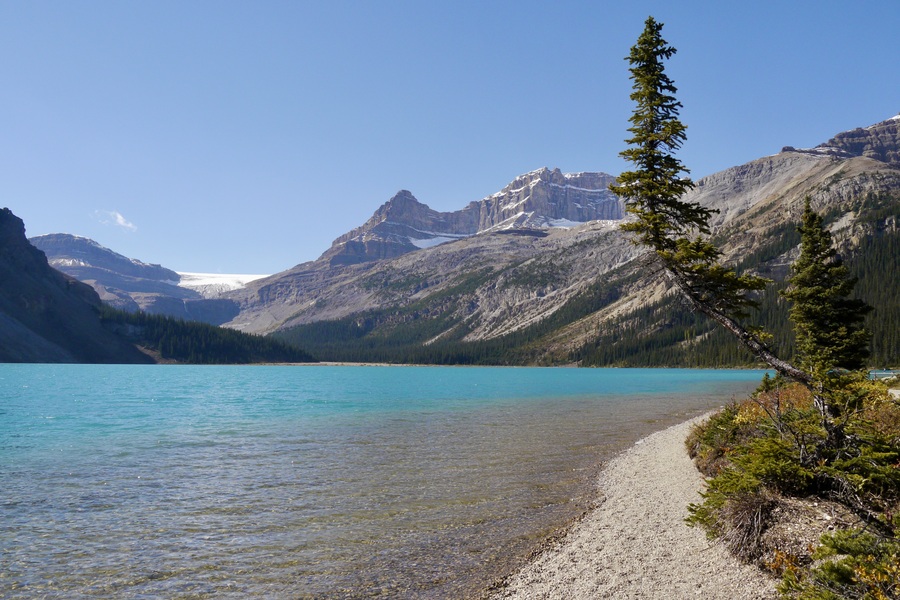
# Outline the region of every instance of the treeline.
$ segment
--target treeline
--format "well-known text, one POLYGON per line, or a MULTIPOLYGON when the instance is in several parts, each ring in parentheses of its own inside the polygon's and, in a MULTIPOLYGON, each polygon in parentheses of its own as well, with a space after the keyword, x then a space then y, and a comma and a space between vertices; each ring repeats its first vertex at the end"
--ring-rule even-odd
POLYGON ((203 323, 182 320, 165 316, 148 314, 143 312, 131 313, 105 306, 101 307, 101 320, 106 327, 138 345, 158 353, 163 359, 192 364, 246 364, 270 362, 316 362, 312 355, 294 346, 277 339, 244 333, 203 323))
POLYGON ((880 367, 900 364, 900 291, 897 286, 900 281, 900 231, 873 237, 867 237, 861 240, 858 251, 848 265, 852 274, 859 278, 855 291, 856 295, 876 308, 867 318, 867 326, 872 335, 871 348, 872 366, 880 367))
POLYGON ((321 360, 344 362, 380 362, 406 364, 485 365, 559 364, 571 360, 569 356, 547 358, 543 341, 545 337, 582 318, 607 306, 618 299, 624 286, 637 280, 637 276, 620 268, 573 298, 548 318, 513 333, 486 340, 464 341, 471 329, 453 313, 458 302, 465 301, 464 293, 452 294, 439 303, 443 308, 439 311, 425 311, 420 303, 397 309, 366 312, 336 320, 311 323, 278 332, 272 336, 294 345, 305 348, 321 360))

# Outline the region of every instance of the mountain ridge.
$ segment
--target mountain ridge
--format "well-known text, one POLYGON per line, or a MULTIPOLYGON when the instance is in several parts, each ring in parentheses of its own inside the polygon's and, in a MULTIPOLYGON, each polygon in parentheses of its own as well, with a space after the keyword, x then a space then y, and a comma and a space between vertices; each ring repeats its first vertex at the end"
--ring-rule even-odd
MULTIPOLYGON (((668 330, 665 322, 647 322, 641 310, 672 305, 671 291, 617 227, 624 215, 621 202, 605 188, 615 178, 603 173, 564 174, 558 169, 543 168, 518 176, 501 190, 450 212, 435 211, 404 189, 382 204, 364 224, 338 237, 320 257, 222 294, 234 307, 233 317, 222 321, 225 326, 252 333, 276 334, 318 354, 317 348, 335 352, 320 357, 331 360, 374 360, 433 359, 437 348, 452 347, 459 357, 478 348, 516 347, 520 361, 542 364, 589 362, 598 340, 627 323, 645 323, 645 331, 628 335, 657 336, 668 330), (371 350, 350 356, 346 349, 362 345, 371 350)), ((852 258, 868 237, 894 239, 897 223, 890 209, 900 193, 900 169, 894 161, 899 116, 874 125, 844 132, 811 150, 785 147, 783 151, 700 178, 685 199, 717 210, 711 221, 712 231, 728 262, 782 280, 797 249, 792 237, 806 195, 812 197, 814 209, 826 214, 840 250, 852 258)))
MULTIPOLYGON (((361 268, 330 276, 309 263, 304 270, 307 281, 292 280, 290 273, 268 279, 260 297, 243 296, 241 316, 229 326, 266 329, 291 340, 336 351, 326 359, 351 358, 327 337, 341 334, 341 324, 357 323, 343 348, 371 347, 368 354, 354 350, 353 359, 371 360, 405 356, 410 360, 440 355, 424 351, 430 345, 450 342, 456 352, 464 353, 484 344, 504 345, 500 338, 534 328, 542 322, 559 321, 558 329, 527 341, 526 361, 556 363, 582 360, 576 349, 590 346, 607 327, 630 320, 636 323, 642 307, 675 301, 661 278, 636 259, 641 255, 612 224, 606 231, 597 222, 509 243, 501 242, 497 232, 488 232, 361 268), (575 311, 574 305, 593 306, 589 294, 608 294, 606 303, 564 323, 560 315, 575 311), (396 344, 395 354, 375 351, 380 344, 396 344), (253 319, 267 310, 267 321, 253 319)), ((797 246, 790 242, 806 196, 812 197, 814 209, 827 214, 837 244, 850 259, 867 237, 894 236, 897 219, 889 215, 900 193, 900 169, 862 150, 837 152, 806 152, 787 147, 781 152, 701 178, 685 198, 717 210, 710 224, 727 261, 783 279, 797 246)), ((864 129, 877 139, 886 139, 898 119, 891 119, 864 129)), ((664 324, 648 325, 648 335, 665 331, 664 324)), ((892 313, 896 309, 884 306, 880 313, 892 313)))
POLYGON ((105 303, 113 307, 130 312, 140 311, 219 325, 232 319, 237 313, 237 307, 232 301, 219 298, 222 291, 233 289, 233 286, 222 284, 191 284, 190 279, 170 269, 124 256, 88 238, 60 233, 31 237, 28 242, 45 253, 52 267, 91 286, 105 303), (182 279, 187 280, 187 285, 182 285, 182 279))
POLYGON ((375 211, 366 223, 337 238, 319 260, 328 260, 331 266, 345 265, 396 257, 409 252, 495 230, 514 229, 546 229, 577 224, 600 219, 618 219, 623 215, 621 202, 607 189, 614 177, 604 173, 583 173, 565 174, 558 170, 545 167, 519 176, 501 190, 477 201, 472 201, 457 211, 439 212, 418 201, 409 190, 401 190, 375 211))

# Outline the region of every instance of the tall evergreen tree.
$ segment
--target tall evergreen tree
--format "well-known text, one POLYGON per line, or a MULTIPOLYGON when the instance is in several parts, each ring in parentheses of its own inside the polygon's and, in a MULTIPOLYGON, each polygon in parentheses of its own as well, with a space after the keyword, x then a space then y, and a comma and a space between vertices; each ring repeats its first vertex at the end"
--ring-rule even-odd
POLYGON ((708 220, 713 211, 680 199, 692 185, 689 179, 679 176, 687 170, 670 154, 686 140, 684 125, 677 119, 680 105, 674 98, 675 87, 664 71, 663 61, 676 52, 660 35, 662 26, 651 17, 629 56, 635 108, 631 121, 631 147, 620 154, 636 165, 636 170, 623 173, 611 190, 626 200, 628 211, 637 218, 622 228, 636 234, 636 242, 650 248, 668 276, 694 309, 708 316, 738 338, 741 343, 780 374, 799 381, 812 391, 827 435, 818 458, 847 443, 841 413, 864 398, 858 391, 862 374, 842 375, 836 368, 861 368, 865 362, 868 337, 861 323, 869 309, 864 303, 847 298, 855 283, 837 258, 820 217, 810 210, 808 201, 800 231, 803 249, 787 297, 796 303, 790 314, 796 327, 799 367, 778 357, 763 340, 764 333, 741 324, 747 308, 757 305, 751 294, 765 288, 767 280, 749 275, 742 275, 720 263, 721 251, 701 235, 709 233, 708 220))
POLYGON ((672 153, 680 148, 686 139, 686 128, 678 118, 681 103, 676 100, 674 95, 677 89, 665 72, 663 61, 672 57, 677 51, 661 37, 662 24, 650 16, 645 23, 645 28, 626 60, 632 65, 630 69, 633 88, 630 98, 637 104, 630 121, 632 137, 626 141, 631 147, 619 154, 635 165, 636 170, 622 173, 610 190, 628 200, 626 210, 638 218, 623 225, 623 229, 637 234, 638 241, 658 249, 674 250, 673 236, 683 235, 695 228, 708 234, 707 222, 711 211, 695 203, 685 203, 679 198, 695 184, 685 175, 689 172, 672 153))
POLYGON ((635 170, 622 173, 610 190, 625 200, 626 210, 636 218, 624 224, 621 229, 636 234, 636 242, 651 249, 669 277, 694 309, 710 317, 733 334, 756 355, 784 375, 809 382, 808 374, 777 357, 766 345, 759 334, 738 322, 749 308, 757 305, 751 293, 763 289, 767 282, 762 278, 739 274, 719 262, 721 251, 701 235, 709 233, 708 221, 713 211, 698 204, 684 201, 681 196, 694 186, 680 161, 672 155, 686 140, 686 127, 677 119, 681 105, 674 96, 677 89, 665 72, 664 62, 677 52, 661 36, 662 25, 651 16, 645 21, 645 28, 628 57, 633 87, 631 99, 637 104, 630 120, 632 137, 625 141, 632 146, 619 154, 635 165, 635 170))
POLYGON ((782 294, 793 302, 790 313, 795 332, 799 365, 814 374, 817 379, 822 379, 835 369, 857 370, 864 367, 868 352, 869 333, 863 325, 866 314, 872 310, 863 300, 849 298, 858 279, 851 276, 833 246, 830 232, 824 228, 822 216, 811 210, 810 198, 806 198, 803 216, 799 231, 801 235, 801 254, 792 266, 792 276, 789 280, 790 287, 782 294))

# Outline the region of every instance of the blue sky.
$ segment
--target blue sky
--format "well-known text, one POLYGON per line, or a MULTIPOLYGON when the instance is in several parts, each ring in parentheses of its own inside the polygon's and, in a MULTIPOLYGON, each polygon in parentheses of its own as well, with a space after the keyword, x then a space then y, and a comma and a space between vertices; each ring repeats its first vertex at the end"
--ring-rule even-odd
POLYGON ((679 155, 695 179, 778 151, 784 146, 813 147, 839 132, 884 120, 900 113, 900 2, 892 0, 610 2, 398 1, 65 1, 0 2, 0 120, 0 203, 24 219, 28 235, 62 232, 87 236, 127 256, 184 271, 269 274, 318 257, 337 236, 362 223, 398 190, 407 189, 435 210, 454 210, 497 191, 518 175, 543 166, 616 174, 628 167, 620 158, 632 108, 626 57, 649 14, 664 23, 663 36, 679 50, 666 67, 676 84, 689 139, 679 155))

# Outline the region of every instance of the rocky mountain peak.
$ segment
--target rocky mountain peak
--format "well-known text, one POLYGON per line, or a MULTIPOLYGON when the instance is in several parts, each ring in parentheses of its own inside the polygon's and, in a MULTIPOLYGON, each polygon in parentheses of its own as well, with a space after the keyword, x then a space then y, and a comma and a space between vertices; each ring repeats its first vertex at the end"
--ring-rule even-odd
POLYGON ((411 207, 421 207, 425 206, 417 200, 411 192, 407 190, 400 190, 387 202, 382 206, 385 208, 405 209, 411 207))
POLYGON ((607 187, 616 180, 613 176, 603 173, 563 173, 558 169, 542 168, 518 177, 499 192, 481 201, 483 216, 480 231, 514 228, 543 229, 557 227, 570 227, 577 224, 597 220, 617 220, 623 218, 623 208, 621 202, 607 187))
POLYGON ((0 259, 6 263, 25 270, 38 270, 46 260, 42 253, 30 245, 25 236, 25 226, 23 221, 8 208, 2 208, 0 212, 0 259))
POLYGON ((545 167, 519 176, 498 192, 481 200, 471 202, 461 210, 450 212, 439 212, 418 201, 410 191, 402 190, 379 208, 365 224, 336 239, 320 260, 328 260, 331 265, 345 265, 396 257, 406 253, 485 232, 514 229, 545 229, 557 227, 570 227, 590 221, 620 219, 623 215, 621 202, 607 189, 615 177, 602 173, 567 173, 545 167))
POLYGON ((25 231, 24 222, 18 217, 8 208, 0 209, 0 250, 6 250, 7 247, 14 244, 24 238, 25 231))
POLYGON ((558 168, 550 169, 545 166, 517 177, 494 196, 510 192, 525 186, 532 186, 540 183, 558 186, 576 185, 580 183, 591 189, 605 190, 608 186, 606 182, 609 176, 602 173, 564 173, 558 168))
POLYGON ((501 190, 493 195, 500 195, 527 185, 532 185, 538 182, 543 182, 548 183, 556 179, 558 181, 563 176, 560 169, 556 168, 552 170, 546 167, 543 167, 538 169, 521 175, 517 177, 501 190))
POLYGON ((838 134, 828 141, 816 147, 816 150, 832 150, 836 153, 842 153, 848 156, 863 156, 886 163, 900 166, 900 114, 892 118, 864 128, 858 128, 838 134))
POLYGON ((407 190, 401 190, 378 209, 363 227, 372 226, 385 221, 401 224, 413 225, 422 221, 426 221, 438 214, 426 205, 418 201, 412 193, 407 190))

